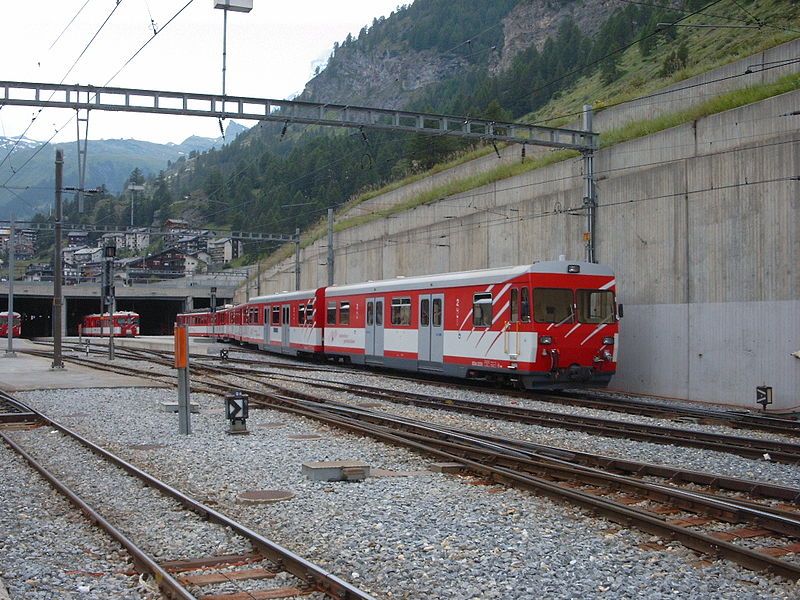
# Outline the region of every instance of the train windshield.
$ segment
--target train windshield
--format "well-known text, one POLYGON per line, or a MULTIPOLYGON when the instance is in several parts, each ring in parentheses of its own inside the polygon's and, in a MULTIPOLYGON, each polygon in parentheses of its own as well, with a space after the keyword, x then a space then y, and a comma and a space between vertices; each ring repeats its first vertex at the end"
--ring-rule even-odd
POLYGON ((578 320, 582 323, 600 324, 613 322, 615 317, 615 306, 613 292, 605 290, 577 290, 577 302, 578 320))
POLYGON ((541 288, 536 288, 533 290, 534 302, 534 318, 537 323, 550 323, 559 324, 572 323, 574 319, 573 304, 573 292, 569 289, 541 288))

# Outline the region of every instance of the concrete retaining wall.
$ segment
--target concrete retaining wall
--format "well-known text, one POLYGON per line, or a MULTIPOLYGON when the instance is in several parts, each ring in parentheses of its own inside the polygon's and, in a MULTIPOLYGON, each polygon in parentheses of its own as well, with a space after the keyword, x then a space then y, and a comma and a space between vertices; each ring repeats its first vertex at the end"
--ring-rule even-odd
MULTIPOLYGON (((800 348, 800 182, 788 178, 800 176, 800 117, 781 116, 800 107, 800 92, 793 92, 602 150, 596 156, 598 199, 596 247, 598 261, 612 265, 618 275, 619 298, 627 307, 621 330, 620 369, 612 387, 629 391, 754 407, 755 385, 773 385, 776 410, 800 409, 800 360, 789 355, 800 348)), ((576 159, 539 169, 335 235, 337 284, 389 277, 518 264, 565 255, 575 259, 583 257, 584 216, 569 214, 582 203, 582 160, 576 159)), ((303 251, 302 272, 303 288, 327 284, 325 239, 303 251)), ((263 276, 262 292, 294 288, 293 262, 289 261, 263 276)), ((787 43, 779 52, 797 55, 800 45, 787 43)), ((777 60, 769 54, 760 61, 777 60)))

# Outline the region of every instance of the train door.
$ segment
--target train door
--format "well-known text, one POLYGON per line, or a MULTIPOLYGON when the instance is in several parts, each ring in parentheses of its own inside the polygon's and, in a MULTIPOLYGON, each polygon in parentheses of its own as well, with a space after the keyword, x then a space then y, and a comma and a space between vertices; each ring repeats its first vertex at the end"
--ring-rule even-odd
POLYGON ((282 305, 281 343, 283 350, 287 350, 290 346, 290 305, 282 305))
POLYGON ((381 364, 383 362, 384 338, 384 302, 383 298, 367 298, 366 303, 365 336, 365 362, 381 364))
POLYGON ((264 306, 264 345, 262 349, 269 347, 269 331, 270 323, 269 325, 270 313, 269 306, 264 306))
POLYGON ((443 366, 443 352, 444 340, 443 329, 444 317, 443 313, 444 305, 444 296, 440 294, 420 296, 418 351, 419 369, 441 370, 443 366))

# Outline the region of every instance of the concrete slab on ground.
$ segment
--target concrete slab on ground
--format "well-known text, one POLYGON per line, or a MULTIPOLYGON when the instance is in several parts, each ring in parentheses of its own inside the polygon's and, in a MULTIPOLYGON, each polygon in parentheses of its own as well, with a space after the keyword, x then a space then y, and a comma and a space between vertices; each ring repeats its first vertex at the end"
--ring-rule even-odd
MULTIPOLYGON (((33 356, 18 351, 15 358, 5 358, 5 351, 0 351, 0 389, 9 392, 44 389, 89 388, 148 387, 163 387, 163 384, 147 379, 111 373, 65 362, 65 369, 51 369, 52 359, 33 356)), ((41 346, 36 346, 27 339, 14 340, 14 350, 36 349, 41 351, 41 346)))
MULTIPOLYGON (((115 338, 114 342, 116 347, 151 350, 174 351, 174 340, 173 336, 140 336, 135 338, 115 338)), ((198 338, 189 338, 189 348, 190 354, 207 354, 210 347, 214 345, 211 340, 198 338)), ((92 346, 98 346, 107 347, 108 343, 108 338, 83 338, 84 341, 89 340, 92 346)), ((64 339, 74 342, 78 341, 78 337, 70 337, 64 339)), ((230 347, 225 345, 219 345, 219 347, 230 347)))

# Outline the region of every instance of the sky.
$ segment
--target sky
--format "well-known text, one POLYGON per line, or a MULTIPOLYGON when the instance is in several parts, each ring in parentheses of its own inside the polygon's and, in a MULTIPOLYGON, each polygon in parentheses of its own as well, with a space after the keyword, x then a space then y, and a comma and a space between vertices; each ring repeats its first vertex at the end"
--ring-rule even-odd
MULTIPOLYGON (((169 19, 191 0, 1 0, 0 5, 0 80, 45 83, 64 83, 217 94, 222 92, 223 11, 214 9, 214 0, 192 0, 188 7, 167 26, 169 19), (153 34, 152 20, 159 32, 148 46, 108 84, 108 80, 153 34), (90 41, 110 14, 108 21, 90 45, 90 41), (75 62, 89 43, 84 55, 75 62)), ((402 0, 253 0, 253 10, 248 14, 228 12, 226 92, 230 95, 285 99, 300 93, 318 65, 323 66, 335 43, 371 24, 374 17, 388 16, 402 0)), ((179 142, 192 135, 217 138, 220 134, 217 119, 92 111, 89 122, 89 139, 132 138, 160 143, 179 142)), ((44 141, 60 129, 53 142, 74 142, 77 132, 73 110, 47 108, 32 122, 38 108, 5 106, 0 109, 0 136, 17 137, 30 125, 24 137, 44 141)))

